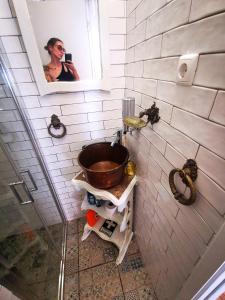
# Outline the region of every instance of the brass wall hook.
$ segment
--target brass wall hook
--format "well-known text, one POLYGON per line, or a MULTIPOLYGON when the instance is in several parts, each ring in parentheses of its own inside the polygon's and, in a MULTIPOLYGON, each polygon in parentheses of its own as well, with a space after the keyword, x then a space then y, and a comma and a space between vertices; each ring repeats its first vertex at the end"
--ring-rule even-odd
POLYGON ((190 205, 195 202, 196 196, 196 189, 194 183, 197 178, 197 170, 198 168, 196 162, 192 159, 188 159, 184 165, 182 169, 177 168, 172 170, 169 175, 169 181, 170 187, 175 199, 180 203, 184 205, 190 205), (189 198, 186 198, 183 194, 178 191, 176 187, 174 182, 174 178, 176 173, 178 173, 181 178, 183 183, 187 185, 190 188, 191 194, 189 198))
POLYGON ((151 108, 145 110, 139 113, 139 118, 142 118, 145 114, 147 117, 147 121, 146 125, 147 124, 150 122, 152 126, 155 122, 156 124, 160 119, 159 112, 159 108, 156 107, 156 103, 154 101, 154 103, 151 107, 151 108))
POLYGON ((159 115, 159 108, 156 107, 156 103, 154 101, 154 103, 151 107, 151 108, 145 110, 139 113, 139 117, 131 116, 127 116, 123 118, 123 121, 126 126, 129 127, 139 130, 145 127, 146 127, 149 122, 150 122, 152 126, 154 123, 158 122, 160 118, 159 115), (147 122, 142 119, 141 118, 146 115, 147 117, 147 122))
POLYGON ((57 138, 61 138, 65 136, 66 134, 66 128, 64 124, 60 122, 60 120, 57 115, 53 114, 51 117, 51 122, 49 126, 48 127, 48 132, 52 137, 57 138), (52 127, 57 130, 59 130, 61 127, 63 130, 64 131, 60 134, 57 134, 57 135, 51 132, 52 127))

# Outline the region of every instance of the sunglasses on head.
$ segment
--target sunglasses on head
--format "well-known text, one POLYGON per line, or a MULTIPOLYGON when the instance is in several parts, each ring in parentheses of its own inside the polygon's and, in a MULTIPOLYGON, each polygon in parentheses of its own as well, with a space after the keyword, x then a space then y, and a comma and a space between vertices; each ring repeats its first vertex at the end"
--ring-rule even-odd
POLYGON ((60 51, 66 52, 66 49, 64 48, 60 45, 56 45, 57 49, 60 51))

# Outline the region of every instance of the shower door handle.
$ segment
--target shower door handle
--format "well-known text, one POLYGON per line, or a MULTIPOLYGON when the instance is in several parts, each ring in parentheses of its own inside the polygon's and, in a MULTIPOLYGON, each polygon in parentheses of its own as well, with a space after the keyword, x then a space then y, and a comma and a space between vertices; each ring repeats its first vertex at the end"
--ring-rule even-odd
POLYGON ((21 175, 27 173, 30 179, 33 186, 33 188, 28 190, 31 192, 39 190, 38 189, 38 188, 32 175, 30 171, 31 170, 25 170, 20 172, 21 175))
POLYGON ((29 204, 34 202, 34 200, 31 194, 24 181, 19 181, 15 183, 10 183, 9 186, 11 190, 15 196, 19 203, 19 204, 24 205, 29 204), (28 201, 24 201, 21 196, 18 190, 17 191, 17 186, 22 186, 24 191, 25 191, 25 192, 29 199, 28 201))

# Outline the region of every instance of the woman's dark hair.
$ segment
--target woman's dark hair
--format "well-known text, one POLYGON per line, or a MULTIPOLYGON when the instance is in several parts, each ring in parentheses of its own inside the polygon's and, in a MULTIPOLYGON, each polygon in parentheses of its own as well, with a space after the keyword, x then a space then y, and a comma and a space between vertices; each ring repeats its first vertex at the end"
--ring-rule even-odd
POLYGON ((61 42, 63 41, 57 38, 50 38, 48 41, 46 46, 44 46, 44 49, 48 51, 49 55, 51 55, 51 51, 50 53, 49 49, 50 45, 52 47, 57 43, 55 42, 59 42, 57 41, 61 42))

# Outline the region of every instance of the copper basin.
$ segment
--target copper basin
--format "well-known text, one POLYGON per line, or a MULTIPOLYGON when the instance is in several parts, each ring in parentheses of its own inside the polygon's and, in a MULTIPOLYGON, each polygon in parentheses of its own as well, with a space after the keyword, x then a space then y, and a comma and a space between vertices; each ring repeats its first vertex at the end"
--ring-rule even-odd
POLYGON ((124 170, 126 165, 128 161, 129 154, 128 150, 124 146, 117 144, 113 146, 108 142, 104 142, 100 143, 96 143, 86 146, 80 153, 78 157, 78 162, 84 172, 87 181, 94 187, 102 189, 108 189, 119 184, 124 176, 124 170))

